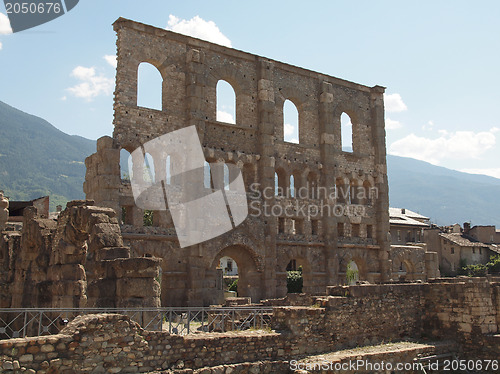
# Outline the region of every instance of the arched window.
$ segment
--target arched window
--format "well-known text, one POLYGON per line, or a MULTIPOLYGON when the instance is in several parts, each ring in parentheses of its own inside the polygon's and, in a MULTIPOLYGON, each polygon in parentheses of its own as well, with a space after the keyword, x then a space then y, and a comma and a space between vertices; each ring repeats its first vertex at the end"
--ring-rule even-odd
POLYGON ((132 162, 132 158, 130 154, 127 150, 122 148, 120 151, 120 176, 123 182, 124 181, 130 181, 132 177, 132 173, 133 167, 132 162))
POLYGON ((225 190, 229 190, 230 177, 229 176, 229 169, 227 164, 225 162, 224 165, 224 188, 225 190))
POLYGON ((145 156, 144 160, 143 177, 143 181, 151 183, 155 183, 155 177, 154 162, 152 156, 148 153, 146 153, 145 156))
POLYGON ((295 197, 295 179, 294 175, 291 175, 290 178, 290 184, 289 182, 290 190, 290 194, 289 192, 290 197, 295 197))
POLYGON ((299 144, 299 116, 297 108, 289 99, 284 102, 283 113, 283 127, 284 141, 299 144))
POLYGON ((235 92, 232 86, 227 82, 223 80, 219 80, 216 87, 216 96, 217 100, 216 113, 216 121, 234 124, 236 123, 236 99, 235 92))
POLYGON ((307 180, 309 194, 309 198, 312 199, 318 199, 319 197, 318 188, 318 183, 316 174, 314 172, 310 172, 308 175, 307 180))
POLYGON ((210 165, 206 160, 204 163, 204 188, 210 189, 211 187, 211 176, 210 165))
POLYGON ((286 196, 287 192, 287 189, 289 185, 289 180, 286 175, 285 171, 282 169, 278 169, 275 173, 275 196, 286 196))
POLYGON ((166 159, 166 179, 165 183, 170 186, 171 182, 172 167, 171 162, 171 157, 169 154, 166 159))
POLYGON ((163 79, 158 69, 150 63, 143 62, 138 66, 137 99, 137 106, 158 110, 162 110, 162 89, 163 79))
POLYGON ((346 272, 346 280, 348 285, 354 285, 359 279, 359 269, 356 263, 357 262, 355 262, 351 260, 347 265, 346 272))
POLYGON ((353 152, 353 127, 350 116, 344 112, 341 116, 341 140, 342 150, 346 152, 353 152))
POLYGON ((363 184, 364 201, 365 205, 371 205, 372 203, 372 198, 371 193, 372 195, 371 186, 371 185, 369 181, 364 181, 363 184))
POLYGON ((346 187, 342 178, 337 178, 336 181, 336 194, 337 202, 344 203, 348 201, 349 195, 349 191, 346 187))

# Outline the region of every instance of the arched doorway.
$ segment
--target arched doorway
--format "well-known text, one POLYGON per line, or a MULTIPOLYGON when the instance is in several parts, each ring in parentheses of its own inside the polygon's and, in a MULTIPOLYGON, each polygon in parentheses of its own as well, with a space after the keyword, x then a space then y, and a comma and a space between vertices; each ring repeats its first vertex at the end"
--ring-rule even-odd
POLYGON ((253 250, 243 245, 234 245, 222 249, 216 256, 211 265, 210 271, 216 276, 217 269, 218 267, 220 270, 221 260, 227 257, 233 261, 233 269, 236 268, 238 280, 237 285, 237 293, 238 297, 250 297, 252 303, 259 302, 263 294, 261 287, 261 279, 262 273, 258 268, 257 264, 258 258, 253 250))
POLYGON ((351 260, 347 265, 346 270, 346 281, 347 285, 355 285, 358 280, 359 282, 359 270, 358 266, 355 261, 351 260))

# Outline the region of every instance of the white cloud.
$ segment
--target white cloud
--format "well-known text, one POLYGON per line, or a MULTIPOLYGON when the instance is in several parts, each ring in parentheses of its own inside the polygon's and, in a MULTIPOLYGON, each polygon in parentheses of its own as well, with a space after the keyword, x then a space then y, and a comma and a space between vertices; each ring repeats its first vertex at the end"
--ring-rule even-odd
POLYGON ((231 42, 219 29, 213 21, 206 21, 198 16, 196 16, 189 20, 180 19, 173 15, 169 15, 169 17, 167 29, 176 32, 190 36, 202 39, 225 46, 232 47, 231 42))
POLYGON ((12 34, 12 29, 10 25, 10 22, 8 16, 2 13, 0 13, 0 35, 12 34))
POLYGON ((500 168, 487 168, 483 169, 465 169, 459 170, 466 173, 475 174, 481 174, 491 176, 500 179, 500 168))
POLYGON ((3 46, 1 42, 0 43, 0 50, 2 50, 3 46))
POLYGON ((109 65, 110 65, 115 68, 117 67, 117 57, 114 55, 105 55, 103 57, 109 65))
POLYGON ((395 93, 393 94, 384 94, 385 110, 387 112, 392 113, 405 111, 407 110, 407 106, 406 105, 403 101, 399 93, 395 93))
POLYGON ((76 66, 70 75, 83 82, 67 89, 72 94, 77 97, 84 98, 90 101, 97 96, 102 95, 110 95, 113 91, 114 81, 112 78, 108 78, 103 75, 97 75, 94 67, 89 68, 81 66, 76 66))
POLYGON ((385 125, 386 129, 391 130, 398 129, 402 127, 402 124, 398 121, 393 120, 389 118, 386 118, 385 121, 385 125))
POLYGON ((298 144, 299 142, 299 140, 293 135, 297 135, 297 130, 295 126, 291 124, 284 124, 284 140, 291 143, 294 143, 298 144))
POLYGON ((423 125, 422 128, 425 131, 429 131, 433 130, 434 124, 435 123, 431 120, 429 120, 428 123, 423 125))
POLYGON ((228 123, 235 124, 235 121, 232 115, 229 113, 222 111, 218 110, 217 113, 216 117, 217 121, 228 123))
POLYGON ((433 139, 417 136, 413 133, 391 144, 389 148, 389 153, 394 155, 413 158, 429 162, 434 164, 438 164, 445 159, 477 159, 484 153, 495 145, 496 141, 495 133, 497 129, 493 128, 488 131, 476 133, 472 131, 459 131, 452 133, 444 131, 440 131, 441 136, 437 138, 433 139))

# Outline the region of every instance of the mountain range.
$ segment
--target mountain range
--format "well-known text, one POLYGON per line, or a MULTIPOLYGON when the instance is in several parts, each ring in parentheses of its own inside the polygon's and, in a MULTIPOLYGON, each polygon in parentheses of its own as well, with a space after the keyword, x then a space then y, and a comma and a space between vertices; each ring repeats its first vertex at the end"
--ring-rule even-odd
MULTIPOLYGON (((69 135, 59 130, 43 119, 23 112, 0 101, 0 187, 11 200, 29 200, 50 194, 52 211, 58 204, 64 205, 67 200, 84 198, 82 187, 85 175, 84 159, 95 151, 97 142, 79 136, 69 135)), ((440 225, 469 222, 473 225, 495 225, 500 229, 500 180, 492 177, 464 173, 412 159, 388 155, 387 159, 388 169, 390 203, 392 207, 406 208, 429 217, 431 221, 440 225)))

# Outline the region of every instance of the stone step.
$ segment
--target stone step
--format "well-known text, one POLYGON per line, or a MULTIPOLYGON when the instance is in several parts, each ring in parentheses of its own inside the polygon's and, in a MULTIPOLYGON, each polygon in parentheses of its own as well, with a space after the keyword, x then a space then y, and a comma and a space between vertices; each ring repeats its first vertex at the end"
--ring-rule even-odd
POLYGON ((414 342, 400 342, 361 347, 311 356, 296 361, 290 360, 290 372, 295 374, 318 373, 332 373, 336 372, 347 373, 373 373, 378 372, 383 373, 387 372, 402 373, 423 373, 420 365, 423 365, 427 372, 432 372, 432 365, 436 365, 437 360, 448 358, 452 359, 457 348, 456 343, 449 341, 420 343, 414 342))

